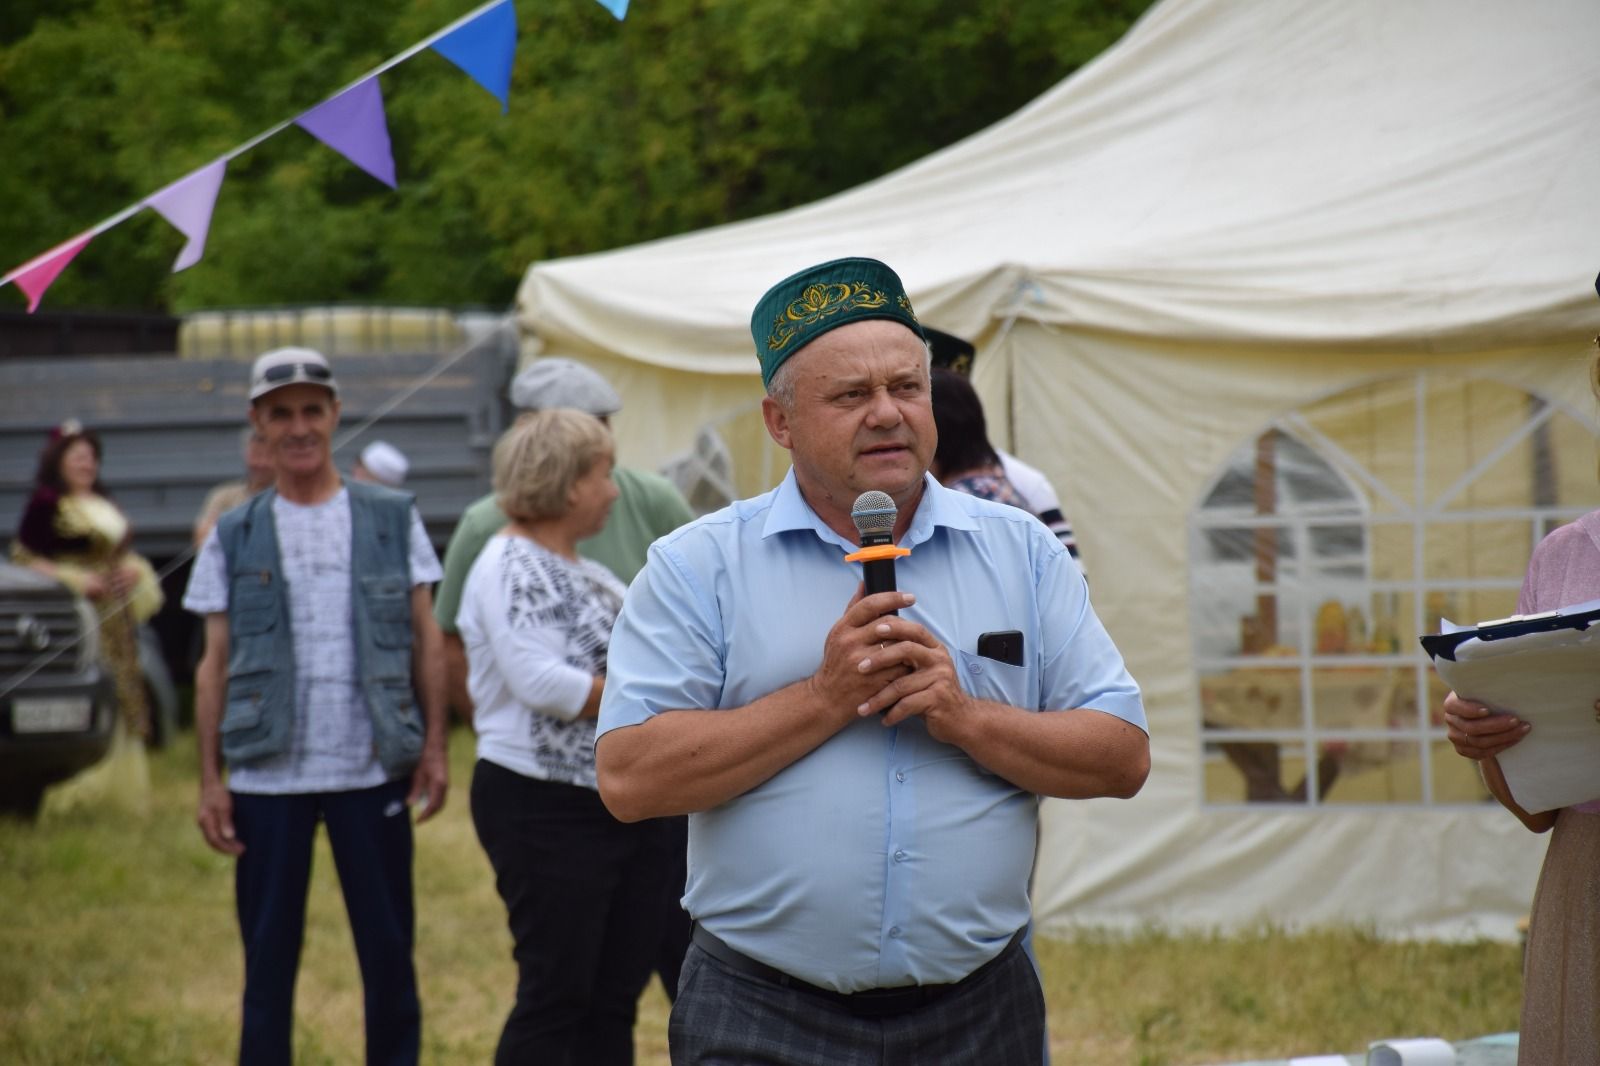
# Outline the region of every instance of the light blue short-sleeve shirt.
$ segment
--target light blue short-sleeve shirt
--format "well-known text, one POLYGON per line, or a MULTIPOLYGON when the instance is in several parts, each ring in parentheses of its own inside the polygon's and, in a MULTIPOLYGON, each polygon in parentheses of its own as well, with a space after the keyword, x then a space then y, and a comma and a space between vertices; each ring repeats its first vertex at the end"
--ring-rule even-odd
MULTIPOLYGON (((994 956, 1029 918, 1027 884, 1035 848, 1037 798, 981 767, 958 748, 932 739, 920 718, 886 729, 876 717, 854 723, 750 792, 689 818, 689 878, 685 904, 694 919, 737 950, 813 984, 844 991, 957 981, 994 956)), ((857 547, 827 527, 804 500, 791 472, 778 489, 707 516, 657 542, 630 589, 612 637, 598 735, 644 722, 664 710, 738 708, 815 673, 826 637, 861 581, 860 566, 842 559, 857 547)), ((1085 582, 1064 546, 1033 515, 947 490, 928 476, 924 496, 901 544, 913 553, 897 561, 897 586, 918 597, 901 615, 924 625, 949 649, 964 689, 975 696, 1038 712, 1090 707, 1147 729, 1139 691, 1089 603, 1085 582), (1023 665, 1005 665, 975 654, 979 634, 1009 629, 1023 633, 1023 665)))

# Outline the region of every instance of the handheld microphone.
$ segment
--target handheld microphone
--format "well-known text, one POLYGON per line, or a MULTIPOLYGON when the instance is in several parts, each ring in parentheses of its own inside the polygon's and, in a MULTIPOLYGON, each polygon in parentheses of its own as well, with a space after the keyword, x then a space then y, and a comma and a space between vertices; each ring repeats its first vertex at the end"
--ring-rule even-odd
POLYGON ((847 561, 863 562, 863 581, 866 595, 896 590, 894 558, 911 554, 909 550, 892 544, 892 534, 897 515, 897 508, 892 498, 885 493, 874 490, 859 494, 852 508, 851 517, 860 537, 861 550, 845 557, 847 561))

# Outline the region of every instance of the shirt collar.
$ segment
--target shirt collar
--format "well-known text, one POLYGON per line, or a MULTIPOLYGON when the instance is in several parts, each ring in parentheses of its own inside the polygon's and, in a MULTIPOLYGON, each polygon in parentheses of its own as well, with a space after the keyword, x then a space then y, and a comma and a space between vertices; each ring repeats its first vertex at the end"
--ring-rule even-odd
MULTIPOLYGON (((939 526, 969 531, 978 529, 975 521, 960 504, 961 494, 945 488, 930 474, 924 473, 924 495, 900 544, 911 549, 928 540, 939 526)), ((763 539, 785 531, 812 530, 823 540, 853 550, 858 546, 847 541, 825 523, 807 503, 798 487, 793 467, 775 491, 762 532, 763 539)))

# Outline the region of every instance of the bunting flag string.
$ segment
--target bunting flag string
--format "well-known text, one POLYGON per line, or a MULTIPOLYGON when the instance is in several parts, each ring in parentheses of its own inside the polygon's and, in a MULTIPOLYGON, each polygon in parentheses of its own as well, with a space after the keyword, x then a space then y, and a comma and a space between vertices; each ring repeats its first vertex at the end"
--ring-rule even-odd
MULTIPOLYGON (((187 238, 172 267, 174 273, 194 265, 203 256, 213 212, 228 162, 295 124, 389 187, 396 188, 396 171, 378 76, 430 47, 501 101, 502 113, 508 111, 511 74, 515 55, 517 28, 513 0, 491 0, 389 59, 298 116, 271 127, 196 170, 0 277, 0 287, 14 282, 28 298, 28 313, 34 313, 47 289, 78 253, 96 237, 149 206, 187 238)), ((620 21, 625 17, 629 0, 596 0, 620 21)))

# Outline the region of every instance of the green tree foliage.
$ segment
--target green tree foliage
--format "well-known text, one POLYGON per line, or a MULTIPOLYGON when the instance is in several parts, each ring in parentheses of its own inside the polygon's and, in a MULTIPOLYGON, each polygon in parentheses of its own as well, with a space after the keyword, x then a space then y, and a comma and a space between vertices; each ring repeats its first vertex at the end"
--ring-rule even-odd
MULTIPOLYGON (((869 180, 971 134, 1018 108, 1115 41, 1150 0, 804 0, 638 0, 620 24, 593 0, 521 0, 510 114, 445 59, 424 51, 381 76, 400 184, 393 193, 297 128, 287 129, 230 163, 202 264, 177 276, 167 272, 183 238, 148 210, 98 238, 50 289, 49 306, 168 308, 339 301, 505 305, 529 262, 625 245, 796 206, 869 180)), ((0 270, 16 265, 309 107, 474 7, 471 0, 383 0, 331 5, 319 0, 15 0, 0 20, 0 270)), ((930 217, 930 230, 959 222, 930 217)))

